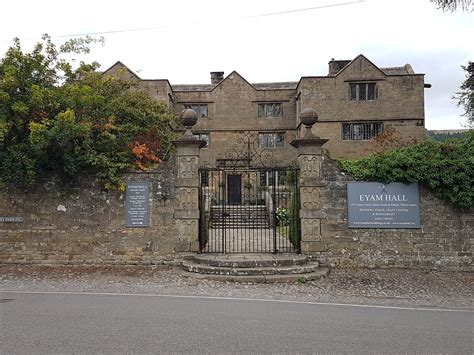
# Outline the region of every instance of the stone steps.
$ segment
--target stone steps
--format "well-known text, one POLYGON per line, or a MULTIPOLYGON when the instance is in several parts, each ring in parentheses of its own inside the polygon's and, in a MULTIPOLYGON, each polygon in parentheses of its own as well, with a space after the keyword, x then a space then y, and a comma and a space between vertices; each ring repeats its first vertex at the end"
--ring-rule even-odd
POLYGON ((223 217, 230 218, 268 218, 269 216, 268 212, 263 212, 259 211, 259 212, 237 211, 225 211, 225 213, 222 211, 211 211, 211 217, 219 218, 225 218, 223 217))
POLYGON ((211 228, 220 229, 224 228, 229 229, 266 229, 270 228, 270 224, 267 222, 243 222, 239 223, 219 222, 212 222, 210 225, 211 228))
POLYGON ((328 275, 330 269, 324 268, 320 268, 316 271, 311 273, 299 274, 294 274, 286 275, 282 274, 274 275, 257 275, 245 276, 223 275, 202 274, 191 272, 183 271, 182 274, 184 276, 199 279, 211 280, 225 282, 237 282, 260 283, 274 283, 299 282, 303 282, 315 280, 319 279, 328 275))
POLYGON ((256 254, 254 258, 251 254, 240 254, 221 256, 217 255, 199 254, 191 258, 195 263, 200 264, 218 267, 231 268, 237 267, 242 268, 265 267, 290 266, 299 265, 303 265, 308 262, 307 257, 299 254, 279 254, 276 256, 271 255, 267 257, 266 254, 256 254))
POLYGON ((268 212, 265 206, 243 206, 225 206, 225 208, 221 206, 212 206, 210 213, 210 226, 214 228, 220 228, 224 227, 229 228, 270 228, 270 221, 268 212))
POLYGON ((190 261, 183 261, 182 266, 186 271, 204 274, 223 275, 241 276, 260 275, 269 275, 282 274, 286 275, 293 274, 302 274, 316 271, 319 267, 319 263, 308 263, 304 265, 285 266, 267 267, 227 267, 211 266, 197 263, 190 261))
POLYGON ((212 204, 211 209, 223 209, 225 208, 226 210, 235 209, 240 208, 238 209, 257 210, 266 210, 266 206, 264 205, 237 205, 232 205, 225 204, 227 205, 213 205, 212 204))
POLYGON ((223 210, 213 209, 212 208, 210 216, 221 217, 245 217, 249 218, 252 217, 268 217, 269 215, 267 210, 254 210, 256 211, 248 210, 223 210))
POLYGON ((182 267, 185 271, 185 275, 195 277, 207 279, 227 281, 254 282, 275 282, 306 281, 316 279, 326 275, 329 270, 324 268, 320 268, 318 263, 313 261, 308 261, 305 256, 293 254, 232 254, 228 255, 214 254, 201 254, 193 257, 182 262, 182 267))

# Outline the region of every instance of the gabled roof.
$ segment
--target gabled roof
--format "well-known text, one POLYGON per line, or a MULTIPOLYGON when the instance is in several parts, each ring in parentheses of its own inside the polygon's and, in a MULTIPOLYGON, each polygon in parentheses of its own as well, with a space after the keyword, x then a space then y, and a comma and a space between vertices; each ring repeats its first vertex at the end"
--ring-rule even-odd
POLYGON ((236 75, 250 86, 256 90, 292 90, 296 89, 298 82, 282 82, 260 83, 250 83, 241 75, 237 71, 233 71, 228 75, 221 81, 217 84, 185 84, 171 85, 174 92, 175 91, 211 91, 213 90, 227 80, 231 80, 231 76, 236 75))
POLYGON ((234 70, 221 81, 217 84, 183 84, 171 85, 167 79, 142 79, 134 72, 120 61, 118 61, 102 73, 105 74, 114 69, 124 69, 133 77, 141 81, 166 81, 173 91, 190 92, 194 91, 199 92, 208 92, 212 91, 225 82, 232 79, 235 74, 242 80, 255 90, 296 90, 302 79, 309 78, 333 78, 339 75, 361 58, 369 63, 384 76, 401 75, 424 75, 422 74, 415 74, 411 66, 407 63, 405 66, 380 68, 377 66, 362 54, 359 54, 339 71, 333 75, 329 76, 302 76, 298 82, 281 82, 259 83, 249 83, 244 77, 234 70))
POLYGON ((176 85, 171 85, 173 91, 211 91, 215 86, 215 84, 180 84, 176 85))
POLYGON ((358 59, 362 58, 366 60, 368 62, 375 68, 383 75, 385 76, 386 74, 377 66, 362 54, 360 54, 357 56, 345 66, 338 72, 333 76, 337 76, 336 77, 339 75, 348 68, 354 64, 358 59))
POLYGON ((112 65, 112 66, 103 72, 103 74, 107 74, 106 73, 114 68, 118 67, 120 69, 124 69, 138 80, 142 80, 139 76, 128 67, 121 62, 122 61, 117 61, 116 63, 112 65))
POLYGON ((234 75, 236 75, 249 86, 254 89, 255 89, 252 84, 251 84, 241 75, 236 71, 234 70, 215 86, 214 87, 211 91, 212 91, 221 85, 225 82, 229 80, 233 80, 234 79, 234 75))
POLYGON ((106 70, 102 72, 97 72, 105 75, 108 72, 114 69, 115 68, 118 70, 124 70, 128 73, 134 78, 140 81, 141 82, 166 82, 169 87, 171 87, 171 85, 168 80, 169 79, 144 79, 140 78, 137 74, 124 64, 120 61, 118 61, 106 70))
POLYGON ((269 83, 253 83, 252 86, 259 90, 267 90, 288 89, 296 89, 298 82, 273 82, 269 83))
POLYGON ((334 76, 338 75, 347 68, 351 66, 357 59, 361 57, 371 64, 381 72, 382 74, 387 75, 406 75, 415 74, 410 64, 405 64, 404 66, 380 68, 377 66, 371 61, 366 57, 364 55, 360 54, 355 58, 347 64, 340 70, 334 76))
MULTIPOLYGON (((270 83, 251 83, 249 84, 257 90, 293 90, 297 88, 298 82, 272 82, 270 83)), ((176 85, 171 85, 174 91, 211 91, 218 84, 178 84, 176 85)))
POLYGON ((379 68, 387 75, 404 75, 415 74, 412 68, 409 64, 404 65, 406 66, 399 67, 395 67, 379 68))

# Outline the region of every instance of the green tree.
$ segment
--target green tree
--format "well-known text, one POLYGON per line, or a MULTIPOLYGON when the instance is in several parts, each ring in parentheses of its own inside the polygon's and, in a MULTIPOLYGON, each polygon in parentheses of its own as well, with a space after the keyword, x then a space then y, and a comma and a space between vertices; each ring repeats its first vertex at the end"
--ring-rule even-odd
MULTIPOLYGON (((469 62, 467 66, 461 66, 466 72, 466 79, 460 87, 461 91, 455 94, 454 98, 458 100, 458 106, 463 106, 465 110, 464 116, 468 116, 468 123, 471 127, 474 126, 474 119, 473 115, 474 107, 474 102, 473 98, 474 92, 473 88, 474 86, 474 62, 469 62)), ((459 9, 469 12, 474 12, 474 0, 431 0, 431 2, 435 3, 438 7, 444 11, 449 11, 453 12, 459 9)))
POLYGON ((466 72, 466 79, 460 87, 460 91, 456 93, 454 97, 458 102, 458 106, 462 106, 465 111, 463 115, 467 117, 469 126, 474 127, 474 62, 469 62, 467 66, 461 66, 466 72))
POLYGON ((471 0, 431 0, 431 2, 435 3, 438 7, 444 11, 455 11, 459 9, 466 11, 473 11, 473 1, 471 0))
POLYGON ((41 177, 55 176, 66 182, 72 180, 86 170, 95 172, 98 180, 106 187, 121 187, 120 173, 132 167, 143 169, 160 162, 168 152, 174 135, 172 128, 177 118, 164 105, 156 102, 145 92, 140 90, 137 83, 102 75, 94 71, 99 67, 98 63, 80 63, 77 69, 61 57, 68 53, 88 53, 91 44, 97 41, 89 37, 68 41, 58 49, 46 34, 30 53, 23 53, 19 40, 15 39, 13 45, 0 60, 0 178, 3 182, 27 187, 34 186, 41 177))

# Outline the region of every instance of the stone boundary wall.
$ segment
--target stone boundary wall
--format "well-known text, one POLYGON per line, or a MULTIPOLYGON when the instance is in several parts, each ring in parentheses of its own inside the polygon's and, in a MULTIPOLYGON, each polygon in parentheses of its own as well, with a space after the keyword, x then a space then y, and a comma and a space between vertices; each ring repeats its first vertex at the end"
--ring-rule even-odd
MULTIPOLYGON (((145 173, 130 173, 124 176, 125 181, 151 181, 150 198, 150 228, 125 228, 125 193, 117 191, 101 191, 92 177, 82 178, 77 186, 66 189, 62 189, 52 182, 46 182, 33 191, 8 190, 0 196, 0 217, 21 217, 23 222, 0 222, 0 263, 89 264, 175 264, 184 252, 197 252, 197 177, 179 177, 176 161, 164 164, 156 171, 145 173), (182 228, 194 223, 193 228, 182 228)), ((321 173, 317 183, 318 194, 311 202, 313 210, 303 220, 303 252, 329 266, 356 267, 394 267, 473 271, 472 252, 474 229, 474 211, 460 211, 449 206, 424 189, 420 190, 421 229, 348 229, 347 224, 347 182, 353 180, 341 172, 336 162, 323 155, 320 167, 321 173)))
POLYGON ((323 155, 322 166, 322 181, 325 186, 321 188, 320 195, 319 218, 313 220, 314 228, 320 230, 319 239, 313 250, 314 257, 324 264, 332 266, 363 267, 392 267, 474 271, 472 260, 472 245, 474 241, 474 210, 463 211, 454 208, 437 198, 426 189, 420 188, 420 214, 422 229, 351 229, 347 227, 347 182, 355 180, 341 172, 338 163, 323 155))
POLYGON ((147 173, 129 173, 124 176, 124 181, 150 181, 150 228, 125 228, 125 193, 117 191, 101 191, 92 176, 81 179, 78 185, 65 189, 59 188, 54 182, 46 182, 33 191, 10 190, 0 196, 0 216, 23 217, 23 222, 0 222, 0 263, 88 264, 160 264, 173 261, 178 251, 189 251, 190 246, 179 241, 178 228, 174 219, 174 212, 179 203, 175 187, 174 163, 168 163, 156 171, 147 173))

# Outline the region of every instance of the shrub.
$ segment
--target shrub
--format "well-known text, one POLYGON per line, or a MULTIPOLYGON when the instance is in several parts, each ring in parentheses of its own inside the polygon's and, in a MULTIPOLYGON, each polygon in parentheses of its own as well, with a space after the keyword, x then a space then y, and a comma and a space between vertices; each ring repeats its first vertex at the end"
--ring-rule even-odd
POLYGON ((141 91, 135 82, 112 78, 96 73, 98 63, 82 64, 75 71, 71 65, 59 56, 63 53, 87 53, 91 39, 75 39, 68 42, 58 50, 48 37, 44 36, 43 41, 37 44, 31 53, 22 52, 19 40, 15 40, 14 44, 0 60, 0 187, 4 183, 25 187, 33 187, 41 177, 56 177, 65 182, 69 182, 85 171, 93 171, 101 185, 107 188, 118 188, 122 186, 120 175, 126 169, 135 168, 145 170, 158 164, 167 156, 174 138, 173 126, 177 123, 176 118, 165 105, 156 102, 145 92, 141 91))
POLYGON ((277 225, 280 226, 288 226, 290 218, 290 215, 288 209, 284 208, 278 207, 276 211, 276 217, 277 225))
POLYGON ((349 173, 357 180, 388 182, 418 183, 427 187, 437 196, 449 202, 455 207, 466 209, 473 207, 474 203, 474 131, 470 130, 463 138, 448 140, 444 142, 439 142, 431 140, 425 140, 420 143, 407 148, 395 150, 387 153, 371 156, 357 160, 339 160, 340 165, 344 171, 349 173))

